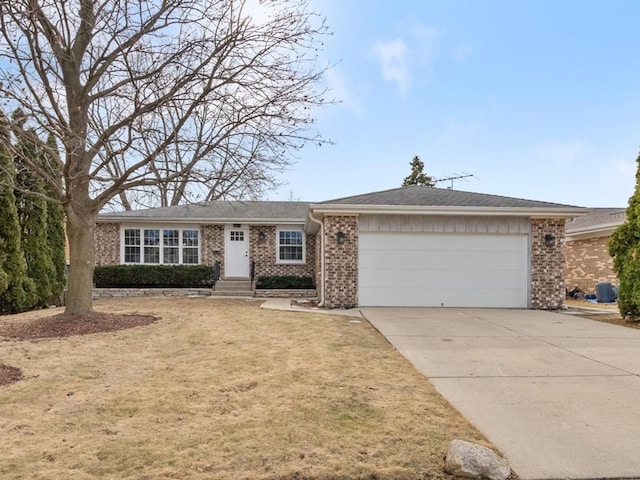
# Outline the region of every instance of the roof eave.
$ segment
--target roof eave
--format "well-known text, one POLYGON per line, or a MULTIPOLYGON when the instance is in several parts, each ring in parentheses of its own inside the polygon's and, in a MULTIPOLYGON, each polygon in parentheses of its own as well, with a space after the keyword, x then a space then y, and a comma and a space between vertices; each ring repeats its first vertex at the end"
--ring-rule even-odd
POLYGON ((118 216, 98 216, 97 223, 150 223, 157 224, 161 223, 174 224, 233 224, 256 225, 281 225, 304 224, 307 219, 301 218, 200 218, 190 218, 186 217, 180 218, 152 217, 118 216))
POLYGON ((587 238, 591 236, 604 236, 613 233, 617 227, 621 225, 623 222, 619 223, 614 223, 610 224, 587 227, 582 228, 578 229, 568 229, 566 232, 567 238, 573 237, 578 238, 587 238))
POLYGON ((587 209, 580 207, 547 207, 543 208, 529 207, 472 207, 450 206, 422 206, 382 205, 360 205, 338 204, 311 204, 310 209, 314 212, 326 215, 390 214, 415 215, 427 214, 432 215, 479 216, 520 216, 534 218, 571 218, 584 215, 587 209))

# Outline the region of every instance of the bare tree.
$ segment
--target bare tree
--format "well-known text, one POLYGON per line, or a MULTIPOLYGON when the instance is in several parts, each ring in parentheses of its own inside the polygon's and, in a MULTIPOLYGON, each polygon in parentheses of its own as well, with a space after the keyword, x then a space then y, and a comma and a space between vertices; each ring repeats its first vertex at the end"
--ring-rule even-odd
MULTIPOLYGON (((94 231, 97 212, 111 201, 127 206, 134 200, 163 206, 197 198, 255 197, 275 183, 273 173, 286 166, 291 153, 309 141, 321 141, 311 128, 313 108, 325 103, 320 81, 325 68, 318 65, 318 49, 327 30, 323 19, 308 9, 307 0, 261 1, 250 7, 246 0, 0 0, 0 94, 6 111, 20 108, 28 121, 10 124, 14 137, 53 135, 62 147, 60 157, 49 151, 45 158, 58 159, 57 169, 23 161, 47 183, 65 209, 71 258, 66 313, 76 314, 92 310, 92 277, 95 260, 94 231), (62 187, 52 172, 63 172, 62 187)), ((11 149, 13 143, 0 139, 11 149)))

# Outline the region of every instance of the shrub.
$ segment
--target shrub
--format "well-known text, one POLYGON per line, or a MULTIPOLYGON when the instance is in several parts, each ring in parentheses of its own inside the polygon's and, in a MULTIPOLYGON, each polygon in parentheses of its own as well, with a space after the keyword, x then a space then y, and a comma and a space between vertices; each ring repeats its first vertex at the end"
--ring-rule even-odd
POLYGON ((204 265, 114 265, 112 266, 97 266, 94 271, 94 282, 97 288, 140 288, 144 287, 155 288, 165 287, 180 288, 202 288, 214 286, 214 267, 204 265))
POLYGON ((287 275, 277 276, 259 276, 256 284, 256 288, 261 289, 311 289, 315 288, 314 282, 312 276, 285 276, 287 275))
POLYGON ((640 155, 637 156, 636 185, 634 193, 630 198, 626 213, 626 221, 617 228, 611 235, 608 246, 610 254, 613 258, 613 268, 617 275, 619 280, 618 303, 619 311, 624 318, 630 318, 636 320, 640 317, 640 197, 640 155))

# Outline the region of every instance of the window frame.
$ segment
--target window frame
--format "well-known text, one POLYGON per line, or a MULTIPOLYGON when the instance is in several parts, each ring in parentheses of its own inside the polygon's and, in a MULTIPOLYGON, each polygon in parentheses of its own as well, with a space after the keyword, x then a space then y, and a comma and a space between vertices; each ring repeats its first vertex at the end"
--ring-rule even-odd
POLYGON ((275 250, 276 248, 276 264, 302 265, 306 264, 306 234, 302 227, 286 226, 276 227, 275 250), (281 245, 280 240, 280 236, 281 232, 295 232, 301 234, 301 240, 302 256, 301 260, 281 259, 281 254, 280 247, 285 245, 281 245))
POLYGON ((198 225, 193 225, 123 224, 120 229, 120 264, 125 265, 202 265, 202 233, 198 225), (169 249, 167 253, 176 248, 178 249, 178 263, 164 261, 165 249, 169 249), (145 256, 146 249, 158 249, 158 262, 145 262, 145 256), (197 263, 185 263, 185 249, 189 252, 190 258, 192 258, 197 248, 197 263), (191 235, 186 239, 185 231, 197 231, 197 239, 194 239, 191 235), (126 239, 138 239, 138 245, 129 245, 125 243, 126 239), (165 234, 165 231, 172 232, 178 230, 177 245, 175 244, 175 236, 165 234), (152 236, 157 239, 157 243, 147 244, 146 239, 152 236), (157 238, 153 234, 145 236, 145 231, 158 231, 157 238), (137 235, 127 235, 127 231, 138 231, 137 235), (132 257, 137 257, 138 261, 126 261, 132 257), (191 245, 196 240, 198 245, 191 245), (165 245, 165 238, 169 241, 165 245), (135 249, 139 250, 136 256, 135 249))

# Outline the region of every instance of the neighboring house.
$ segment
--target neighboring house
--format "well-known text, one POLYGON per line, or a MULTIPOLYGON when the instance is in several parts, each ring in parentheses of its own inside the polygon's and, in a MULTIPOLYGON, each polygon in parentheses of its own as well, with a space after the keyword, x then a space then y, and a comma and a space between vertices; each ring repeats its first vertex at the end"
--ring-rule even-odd
POLYGON ((609 282, 617 286, 617 277, 613 270, 613 260, 608 251, 608 241, 613 231, 625 221, 625 208, 589 208, 584 215, 567 221, 566 228, 566 254, 565 283, 568 290, 578 287, 585 293, 593 293, 598 282, 609 282))
POLYGON ((256 275, 311 275, 315 278, 320 304, 327 307, 380 306, 491 307, 551 309, 562 307, 565 295, 564 254, 565 220, 583 214, 584 208, 544 202, 419 186, 410 186, 316 203, 284 202, 225 201, 100 215, 96 229, 97 261, 99 265, 152 263, 212 264, 219 261, 223 279, 248 279, 253 265, 256 275))

